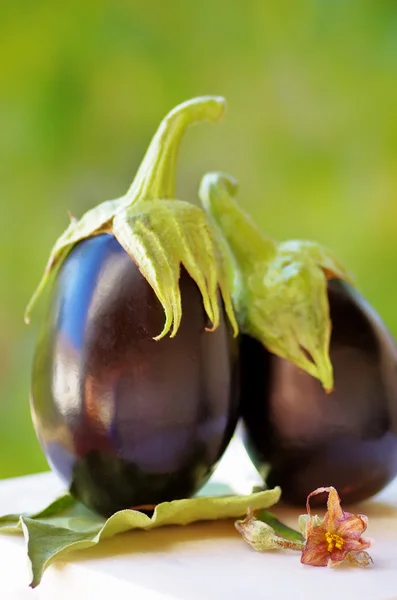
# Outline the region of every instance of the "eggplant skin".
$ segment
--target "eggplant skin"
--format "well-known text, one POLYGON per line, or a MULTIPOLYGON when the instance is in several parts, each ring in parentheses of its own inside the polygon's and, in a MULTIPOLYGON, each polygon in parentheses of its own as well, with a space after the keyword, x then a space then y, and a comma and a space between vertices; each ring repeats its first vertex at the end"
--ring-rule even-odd
MULTIPOLYGON (((334 369, 335 385, 332 394, 326 394, 318 381, 289 362, 271 354, 259 343, 250 337, 243 336, 240 343, 242 411, 244 426, 244 443, 250 458, 269 486, 280 485, 282 490, 282 500, 288 504, 304 506, 308 493, 322 486, 334 486, 345 503, 354 503, 367 499, 382 490, 397 474, 397 350, 394 341, 379 317, 360 295, 340 280, 331 280, 328 287, 332 328, 330 354, 334 369)), ((313 499, 313 505, 323 500, 320 495, 313 499)))
POLYGON ((181 269, 182 322, 176 336, 153 340, 164 328, 164 311, 153 291, 137 267, 112 235, 104 234, 80 242, 71 252, 59 270, 51 294, 49 308, 37 345, 33 363, 31 393, 31 413, 36 432, 49 464, 77 498, 90 508, 107 517, 118 510, 192 496, 208 479, 232 437, 239 415, 238 376, 238 345, 224 316, 215 332, 204 331, 208 324, 199 290, 185 270, 181 269))

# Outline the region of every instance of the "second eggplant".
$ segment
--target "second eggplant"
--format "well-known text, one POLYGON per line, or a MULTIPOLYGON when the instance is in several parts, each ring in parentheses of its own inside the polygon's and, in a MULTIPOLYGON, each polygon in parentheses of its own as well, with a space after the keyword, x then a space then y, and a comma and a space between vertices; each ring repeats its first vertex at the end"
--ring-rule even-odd
POLYGON ((237 188, 236 182, 228 175, 213 173, 205 176, 201 185, 200 196, 205 209, 213 220, 224 242, 234 271, 233 300, 242 336, 240 345, 241 367, 241 402, 245 431, 245 444, 250 457, 268 486, 280 485, 283 501, 304 506, 308 493, 319 487, 334 486, 344 502, 357 502, 376 494, 397 475, 397 349, 394 341, 380 318, 353 286, 348 272, 330 251, 314 241, 296 240, 278 242, 264 235, 233 199, 237 188))
POLYGON ((318 381, 291 363, 268 352, 261 343, 248 336, 243 336, 241 343, 243 414, 245 429, 244 443, 251 459, 269 487, 280 484, 285 502, 303 506, 309 493, 319 487, 334 485, 344 503, 353 503, 367 499, 383 489, 397 474, 397 349, 388 331, 375 312, 348 284, 335 280, 328 283, 332 329, 330 355, 334 370, 334 391, 327 395, 318 381))

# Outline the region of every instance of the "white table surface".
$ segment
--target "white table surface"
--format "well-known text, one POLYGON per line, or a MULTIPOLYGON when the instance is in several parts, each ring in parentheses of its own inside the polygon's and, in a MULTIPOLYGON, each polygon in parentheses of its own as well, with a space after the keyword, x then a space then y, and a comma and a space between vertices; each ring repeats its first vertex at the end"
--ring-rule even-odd
MULTIPOLYGON (((318 568, 301 565, 298 552, 257 553, 246 544, 235 530, 232 521, 199 523, 183 527, 166 527, 148 532, 136 531, 114 537, 91 549, 73 554, 67 561, 54 563, 47 570, 40 585, 34 591, 28 587, 30 575, 22 536, 0 535, 0 600, 18 599, 73 600, 127 599, 136 600, 315 600, 397 600, 397 480, 380 494, 355 509, 369 516, 368 536, 375 540, 370 552, 375 564, 367 569, 340 567, 336 569, 318 568)), ((40 510, 62 491, 62 486, 54 475, 47 473, 0 481, 0 513, 40 510)), ((236 492, 248 493, 257 480, 257 476, 238 439, 235 439, 220 464, 213 478, 218 481, 232 482, 236 492)), ((298 511, 279 507, 276 511, 279 517, 293 527, 297 526, 298 511)))

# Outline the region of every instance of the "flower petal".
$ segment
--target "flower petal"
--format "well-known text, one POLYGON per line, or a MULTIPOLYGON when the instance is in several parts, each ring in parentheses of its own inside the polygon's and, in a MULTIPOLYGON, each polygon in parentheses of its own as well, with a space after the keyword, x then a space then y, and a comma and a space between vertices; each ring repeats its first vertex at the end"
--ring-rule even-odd
POLYGON ((370 547, 371 545, 371 540, 365 538, 361 538, 357 540, 351 538, 347 538, 344 543, 343 550, 345 550, 345 554, 347 554, 352 551, 355 552, 365 550, 365 549, 370 547))
POLYGON ((344 513, 346 517, 335 524, 335 531, 337 534, 345 539, 351 539, 359 540, 362 534, 367 528, 368 519, 363 515, 355 515, 348 513, 344 513))
POLYGON ((327 529, 327 531, 334 532, 336 529, 337 522, 344 519, 346 513, 344 513, 341 507, 339 495, 334 487, 328 487, 326 488, 322 488, 322 491, 328 492, 327 509, 326 514, 324 518, 324 525, 327 529))
POLYGON ((301 563, 312 566, 327 566, 330 556, 325 547, 319 547, 315 545, 308 543, 302 553, 301 559, 301 563))
POLYGON ((335 559, 335 560, 330 557, 327 565, 329 568, 333 568, 338 566, 342 563, 345 558, 344 556, 343 559, 339 560, 340 559, 335 559))
POLYGON ((326 539, 324 530, 322 526, 316 526, 311 528, 311 530, 306 541, 306 544, 301 557, 301 563, 316 566, 326 566, 330 557, 330 553, 328 552, 326 539))

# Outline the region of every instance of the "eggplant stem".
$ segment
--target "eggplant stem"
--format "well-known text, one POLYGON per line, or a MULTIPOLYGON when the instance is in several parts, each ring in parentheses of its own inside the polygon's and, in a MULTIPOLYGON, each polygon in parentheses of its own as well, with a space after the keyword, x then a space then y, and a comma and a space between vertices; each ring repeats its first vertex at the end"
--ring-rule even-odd
POLYGON ((155 199, 171 199, 176 197, 175 182, 176 163, 182 138, 188 126, 204 121, 214 122, 220 119, 225 110, 226 102, 224 98, 213 96, 204 96, 189 100, 177 106, 164 118, 152 140, 135 177, 126 195, 127 203, 131 205, 139 201, 155 199))

